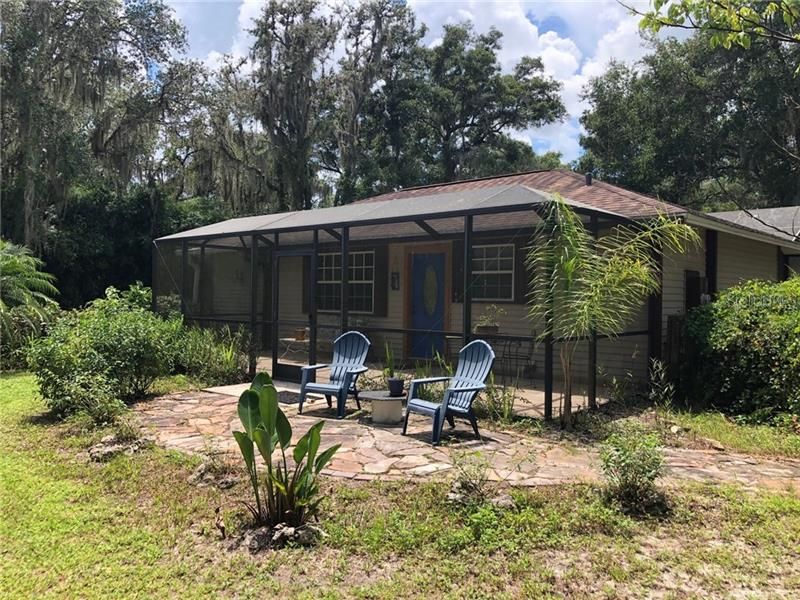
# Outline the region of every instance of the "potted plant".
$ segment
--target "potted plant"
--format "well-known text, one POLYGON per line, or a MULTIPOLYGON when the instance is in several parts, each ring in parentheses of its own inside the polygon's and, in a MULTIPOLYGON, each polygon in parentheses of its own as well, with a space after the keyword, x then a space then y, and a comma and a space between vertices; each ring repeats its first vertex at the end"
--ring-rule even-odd
POLYGON ((506 315, 506 311, 495 304, 491 304, 486 307, 477 321, 474 332, 479 335, 486 335, 497 334, 499 331, 499 318, 506 315))
POLYGON ((385 341, 385 361, 384 376, 389 389, 389 395, 395 397, 402 396, 404 389, 404 380, 395 376, 394 361, 393 353, 389 344, 385 341))

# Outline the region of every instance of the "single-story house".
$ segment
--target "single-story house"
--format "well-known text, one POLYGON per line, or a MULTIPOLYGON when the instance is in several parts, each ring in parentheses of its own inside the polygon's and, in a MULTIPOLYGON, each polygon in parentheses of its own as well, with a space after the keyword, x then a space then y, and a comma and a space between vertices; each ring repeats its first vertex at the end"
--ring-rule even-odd
POLYGON ((413 365, 437 354, 452 358, 465 340, 479 336, 492 342, 498 357, 496 370, 543 383, 547 412, 558 377, 558 340, 541 340, 536 325, 527 318, 527 277, 524 258, 538 220, 537 209, 557 192, 571 205, 595 235, 602 236, 620 224, 645 220, 663 212, 696 227, 703 241, 701 246, 681 256, 663 256, 662 290, 651 297, 625 333, 612 339, 589 338, 580 354, 577 382, 591 399, 596 395, 598 376, 646 378, 649 358, 663 355, 669 316, 681 314, 707 296, 751 278, 774 280, 786 277, 786 258, 800 253, 800 241, 665 202, 565 170, 546 170, 402 189, 342 206, 234 219, 159 238, 154 247, 154 309, 180 309, 187 318, 205 325, 223 323, 245 325, 253 334, 254 348, 271 353, 273 376, 296 380, 300 363, 314 364, 330 347, 331 340, 342 331, 357 328, 370 336, 374 360, 383 361, 384 347, 390 346, 397 362, 413 365), (475 333, 476 324, 498 323, 497 333, 475 333))

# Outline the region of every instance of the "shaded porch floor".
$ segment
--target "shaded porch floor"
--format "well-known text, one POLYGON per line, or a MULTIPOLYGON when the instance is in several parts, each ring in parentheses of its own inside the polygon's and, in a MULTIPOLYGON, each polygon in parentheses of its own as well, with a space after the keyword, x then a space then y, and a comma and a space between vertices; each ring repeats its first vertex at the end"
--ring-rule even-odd
MULTIPOLYGON (((515 401, 513 411, 516 416, 543 419, 545 405, 544 382, 541 378, 516 378, 507 374, 495 374, 495 386, 499 389, 505 386, 514 390, 515 401)), ((369 370, 359 377, 359 389, 386 389, 382 366, 368 363, 369 370)), ((587 408, 588 400, 584 385, 579 381, 574 384, 572 407, 573 413, 587 408)), ((263 352, 257 359, 257 372, 272 372, 272 355, 263 352)), ((561 413, 561 395, 558 381, 554 383, 553 404, 553 417, 558 418, 561 413)), ((296 356, 285 356, 280 359, 281 363, 300 367, 308 364, 304 357, 296 356)), ((319 369, 317 373, 317 381, 327 381, 330 374, 328 369, 319 369)), ((402 373, 409 378, 414 376, 414 370, 397 369, 398 373, 402 373)), ((601 396, 601 391, 598 386, 597 404, 602 405, 608 400, 601 396)), ((285 382, 283 384, 300 390, 298 385, 285 382)), ((330 357, 321 357, 318 362, 325 363, 330 357)), ((435 369, 432 375, 439 374, 435 369)))
MULTIPOLYGON (((294 441, 321 418, 326 422, 321 436, 323 449, 339 442, 341 448, 323 474, 330 476, 359 480, 431 477, 454 472, 460 455, 479 451, 490 467, 490 478, 524 486, 598 481, 599 463, 596 450, 591 447, 543 440, 506 431, 493 431, 482 427, 480 440, 475 438, 468 424, 457 421, 454 431, 445 426, 442 447, 430 446, 431 420, 413 415, 409 423, 409 435, 401 436, 401 426, 376 426, 371 423, 368 402, 361 402, 365 410, 357 412, 353 401, 348 401, 348 413, 345 419, 336 421, 324 398, 309 396, 303 416, 297 414, 296 400, 297 385, 276 382, 283 403, 282 408, 291 422, 295 436, 294 441)), ((231 432, 241 428, 236 411, 238 397, 247 384, 173 394, 139 403, 135 408, 143 428, 150 431, 162 447, 192 454, 221 453, 224 458, 237 464, 241 461, 231 432)), ((747 486, 800 490, 800 461, 775 461, 722 452, 669 448, 665 450, 669 479, 737 483, 747 486)))

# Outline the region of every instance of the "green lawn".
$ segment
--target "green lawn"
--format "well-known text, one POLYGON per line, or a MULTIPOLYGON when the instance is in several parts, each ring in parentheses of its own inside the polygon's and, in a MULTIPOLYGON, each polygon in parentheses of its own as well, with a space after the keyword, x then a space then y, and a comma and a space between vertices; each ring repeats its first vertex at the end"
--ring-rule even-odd
POLYGON ((446 485, 439 483, 359 483, 326 480, 322 527, 329 534, 321 546, 310 550, 290 549, 255 556, 225 550, 212 524, 215 507, 222 506, 230 528, 236 528, 243 515, 239 502, 249 494, 241 484, 225 492, 186 483, 194 464, 189 458, 155 449, 103 465, 83 462, 79 454, 98 433, 76 435, 68 426, 47 421, 30 375, 0 376, 0 598, 155 598, 185 596, 339 598, 382 598, 432 596, 447 598, 526 597, 627 598, 655 595, 666 597, 798 597, 800 586, 800 497, 784 492, 752 493, 729 487, 689 487, 671 490, 673 512, 665 519, 635 520, 603 504, 597 491, 582 485, 519 492, 517 510, 454 509, 445 502, 446 485))
POLYGON ((718 441, 728 450, 752 454, 792 457, 796 458, 800 457, 800 435, 787 429, 765 425, 740 425, 731 420, 721 413, 713 412, 692 413, 686 412, 670 413, 669 418, 677 422, 680 426, 688 428, 693 435, 718 441))

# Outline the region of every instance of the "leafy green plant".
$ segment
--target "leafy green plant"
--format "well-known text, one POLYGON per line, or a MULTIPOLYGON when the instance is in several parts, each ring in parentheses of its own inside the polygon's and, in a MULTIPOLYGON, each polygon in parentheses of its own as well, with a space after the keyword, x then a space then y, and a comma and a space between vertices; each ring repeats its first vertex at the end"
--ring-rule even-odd
POLYGON ((385 350, 384 354, 385 358, 385 366, 383 370, 384 375, 386 379, 390 379, 395 377, 395 372, 394 355, 390 345, 387 340, 384 345, 385 345, 385 350))
POLYGON ((657 497, 655 482, 664 472, 664 458, 660 439, 656 434, 648 432, 640 425, 629 423, 621 427, 607 438, 603 444, 600 456, 602 470, 607 483, 607 492, 610 497, 616 500, 626 509, 637 512, 647 509, 657 497))
POLYGON ((662 216, 634 227, 618 225, 612 232, 597 239, 588 231, 581 217, 558 195, 544 205, 526 263, 532 277, 528 316, 540 326, 541 338, 552 336, 559 340, 559 354, 563 377, 561 423, 563 427, 571 427, 573 418, 572 407, 573 360, 580 343, 594 332, 614 337, 622 332, 644 304, 646 297, 660 287, 660 264, 654 249, 667 253, 682 254, 687 246, 700 241, 696 231, 684 223, 662 216))
POLYGON ((36 376, 43 397, 48 405, 57 415, 62 416, 83 410, 86 401, 76 390, 76 386, 89 385, 91 381, 103 381, 102 388, 115 398, 127 401, 141 397, 156 378, 173 372, 176 345, 180 339, 183 327, 180 320, 165 320, 133 304, 111 287, 104 298, 92 302, 84 310, 67 312, 51 326, 47 336, 34 341, 27 352, 28 364, 36 376), (74 391, 69 394, 63 394, 67 386, 74 391))
POLYGON ((656 415, 657 419, 668 415, 673 411, 675 395, 675 387, 668 374, 666 366, 663 361, 653 357, 650 362, 650 369, 648 399, 656 410, 656 415))
POLYGON ((194 327, 185 327, 178 345, 175 361, 177 369, 208 384, 229 384, 243 381, 248 365, 248 353, 249 337, 243 329, 232 331, 228 326, 217 330, 194 327))
POLYGON ((481 327, 495 327, 500 325, 500 318, 507 314, 506 310, 494 304, 490 304, 484 308, 483 312, 479 316, 475 324, 481 327))
POLYGON ((42 270, 43 262, 32 255, 28 249, 0 239, 0 343, 2 347, 0 354, 0 368, 16 368, 24 365, 24 352, 30 341, 41 335, 46 324, 52 321, 58 312, 58 304, 51 298, 59 293, 54 284, 54 277, 42 270))
POLYGON ((609 401, 624 407, 634 402, 638 392, 633 373, 627 369, 622 375, 610 375, 602 368, 598 368, 600 379, 604 382, 609 401))
POLYGON ((479 397, 476 407, 480 414, 493 421, 504 424, 510 424, 514 419, 514 409, 517 397, 517 385, 497 384, 494 373, 490 373, 486 388, 479 397))
POLYGON ((687 352, 680 379, 680 391, 692 405, 699 407, 712 406, 725 412, 751 416, 754 421, 771 422, 782 413, 800 414, 800 276, 778 283, 750 281, 723 291, 713 303, 699 307, 689 313, 686 324, 687 352))
POLYGON ((50 407, 57 415, 78 414, 88 415, 95 425, 113 425, 124 412, 126 408, 116 395, 114 387, 103 374, 95 374, 77 373, 61 383, 60 393, 51 400, 50 407))
POLYGON ((292 439, 292 427, 278 404, 278 393, 268 374, 260 372, 253 381, 250 388, 241 394, 238 405, 238 414, 245 431, 237 431, 233 433, 246 465, 255 499, 255 504, 246 503, 257 524, 274 526, 282 522, 295 528, 302 525, 316 515, 320 501, 317 477, 339 448, 337 444, 320 453, 322 421, 315 424, 297 442, 291 454, 293 466, 288 463, 286 453, 292 439), (261 477, 256 462, 256 448, 266 465, 266 473, 261 477), (274 455, 277 450, 279 456, 276 461, 274 455))
POLYGON ((488 457, 480 452, 454 452, 452 455, 454 475, 453 487, 456 489, 462 503, 469 505, 478 505, 484 503, 497 486, 492 484, 490 476, 492 464, 488 457))

